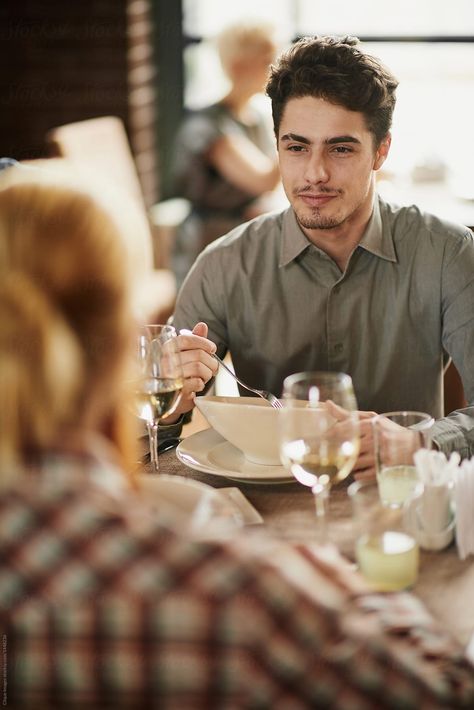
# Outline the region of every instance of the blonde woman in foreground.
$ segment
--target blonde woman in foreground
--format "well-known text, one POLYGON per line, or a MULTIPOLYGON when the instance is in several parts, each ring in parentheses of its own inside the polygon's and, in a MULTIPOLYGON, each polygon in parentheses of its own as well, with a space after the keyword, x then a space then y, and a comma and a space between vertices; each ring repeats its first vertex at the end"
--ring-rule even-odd
MULTIPOLYGON (((240 534, 226 543, 200 541, 178 532, 165 514, 149 515, 127 476, 135 457, 126 388, 134 327, 131 319, 133 287, 128 271, 123 236, 107 209, 87 191, 60 176, 13 167, 0 178, 0 621, 3 643, 4 703, 10 708, 179 708, 430 707, 473 707, 474 697, 473 671, 458 646, 441 632, 410 594, 382 597, 368 593, 358 578, 329 550, 294 549, 272 540, 240 534)), ((180 339, 189 380, 195 372, 188 339, 180 339)))

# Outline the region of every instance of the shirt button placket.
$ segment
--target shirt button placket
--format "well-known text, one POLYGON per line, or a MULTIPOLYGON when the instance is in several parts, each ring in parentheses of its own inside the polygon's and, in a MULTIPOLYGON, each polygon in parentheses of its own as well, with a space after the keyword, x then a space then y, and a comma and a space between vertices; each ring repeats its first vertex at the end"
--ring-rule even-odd
POLYGON ((344 345, 340 323, 338 321, 338 310, 339 312, 338 297, 341 292, 341 285, 338 281, 332 288, 329 294, 327 309, 328 337, 328 362, 331 369, 340 369, 340 364, 343 357, 344 349, 344 345))

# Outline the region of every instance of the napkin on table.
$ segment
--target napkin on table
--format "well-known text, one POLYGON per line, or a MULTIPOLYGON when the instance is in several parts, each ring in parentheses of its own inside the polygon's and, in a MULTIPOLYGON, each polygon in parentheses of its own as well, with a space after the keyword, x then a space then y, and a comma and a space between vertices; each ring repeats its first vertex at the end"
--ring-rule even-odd
POLYGON ((456 530, 456 540, 459 557, 463 560, 469 555, 474 553, 474 458, 460 462, 460 457, 458 453, 451 453, 449 461, 442 452, 422 449, 415 454, 415 463, 424 488, 420 510, 420 519, 425 530, 433 534, 443 529, 443 525, 449 524, 450 506, 450 488, 454 484, 453 498, 455 506, 456 530))
POLYGON ((423 492, 420 503, 420 518, 424 529, 428 532, 435 533, 440 532, 448 526, 452 518, 451 507, 451 496, 452 484, 460 459, 459 454, 455 452, 447 459, 444 453, 438 451, 421 449, 414 456, 418 476, 423 485, 423 492))
POLYGON ((465 559, 469 555, 474 553, 474 458, 468 460, 464 460, 458 468, 455 478, 455 488, 454 497, 456 508, 456 537, 458 552, 461 559, 465 559))

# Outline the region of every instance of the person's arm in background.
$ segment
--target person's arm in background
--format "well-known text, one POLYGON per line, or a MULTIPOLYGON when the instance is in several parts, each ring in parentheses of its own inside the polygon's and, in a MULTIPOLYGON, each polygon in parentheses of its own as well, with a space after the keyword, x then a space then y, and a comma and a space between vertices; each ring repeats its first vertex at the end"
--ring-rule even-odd
POLYGON ((207 158, 209 162, 225 179, 236 187, 257 197, 276 188, 279 183, 280 177, 277 159, 273 160, 265 154, 245 136, 239 135, 221 135, 209 148, 207 158))

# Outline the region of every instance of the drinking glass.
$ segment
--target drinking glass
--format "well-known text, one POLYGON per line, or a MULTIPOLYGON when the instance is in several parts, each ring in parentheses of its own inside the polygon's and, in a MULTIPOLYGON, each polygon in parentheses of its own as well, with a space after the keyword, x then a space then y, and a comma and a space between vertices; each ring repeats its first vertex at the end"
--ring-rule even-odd
POLYGON ((355 464, 359 450, 359 424, 356 400, 350 376, 344 373, 322 372, 302 372, 285 378, 283 389, 283 408, 280 413, 280 455, 283 464, 300 483, 311 488, 315 501, 318 539, 325 543, 327 536, 327 511, 329 491, 332 484, 346 478, 355 464))
POLYGON ((177 345, 177 335, 174 327, 167 325, 146 325, 141 328, 138 336, 137 359, 137 378, 135 382, 135 403, 137 415, 146 421, 149 436, 150 458, 152 467, 155 472, 159 471, 158 456, 158 425, 160 421, 170 415, 176 408, 183 385, 183 375, 179 351, 177 345))
POLYGON ((380 498, 377 481, 357 481, 349 486, 348 493, 352 503, 356 542, 355 549, 359 570, 371 587, 378 591, 398 591, 413 586, 417 580, 419 561, 419 549, 411 527, 410 508, 415 496, 419 495, 421 486, 413 489, 403 504, 396 508, 384 505, 380 498))
POLYGON ((398 506, 403 504, 406 498, 410 496, 418 481, 418 477, 414 461, 414 454, 421 448, 429 448, 431 444, 431 430, 434 420, 429 414, 421 412, 405 411, 382 413, 373 419, 374 446, 377 481, 382 502, 387 505, 398 506))

